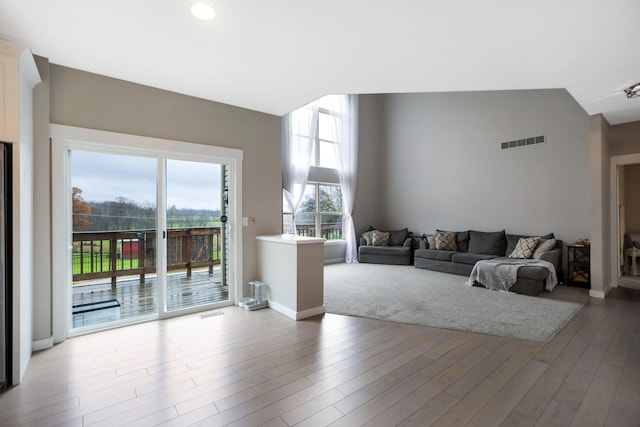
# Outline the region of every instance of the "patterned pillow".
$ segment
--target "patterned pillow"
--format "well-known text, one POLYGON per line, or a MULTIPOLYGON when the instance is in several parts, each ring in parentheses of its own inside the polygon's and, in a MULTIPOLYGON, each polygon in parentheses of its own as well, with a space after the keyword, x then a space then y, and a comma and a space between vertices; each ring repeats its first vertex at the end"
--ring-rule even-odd
POLYGON ((435 234, 435 249, 440 250, 444 250, 455 251, 457 250, 456 241, 456 236, 455 232, 442 231, 437 230, 435 234))
POLYGON ((520 258, 527 259, 531 257, 540 239, 539 237, 530 237, 528 238, 520 238, 517 243, 515 248, 509 257, 514 258, 520 258))
POLYGON ((372 245, 375 246, 388 246, 389 244, 389 236, 390 236, 388 232, 384 232, 377 230, 373 230, 372 232, 371 230, 372 241, 372 245))
POLYGON ((556 240, 554 239, 540 239, 540 240, 532 256, 533 259, 540 259, 543 253, 553 249, 554 248, 556 244, 556 240))
POLYGON ((366 245, 370 246, 371 244, 372 246, 372 237, 371 235, 372 231, 368 231, 362 234, 362 238, 364 238, 366 242, 366 245))

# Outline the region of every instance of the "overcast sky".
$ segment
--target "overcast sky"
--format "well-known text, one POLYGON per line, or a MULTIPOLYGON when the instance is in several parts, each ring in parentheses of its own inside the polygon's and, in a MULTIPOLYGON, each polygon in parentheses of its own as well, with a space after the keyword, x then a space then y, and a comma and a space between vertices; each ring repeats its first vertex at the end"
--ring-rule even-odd
MULTIPOLYGON (((82 188, 82 196, 85 201, 91 202, 112 201, 119 197, 130 199, 141 205, 156 205, 156 159, 81 151, 75 150, 71 152, 70 170, 72 186, 82 188)), ((216 164, 167 160, 167 205, 179 208, 187 208, 216 210, 220 209, 220 194, 221 188, 220 165, 216 164)))

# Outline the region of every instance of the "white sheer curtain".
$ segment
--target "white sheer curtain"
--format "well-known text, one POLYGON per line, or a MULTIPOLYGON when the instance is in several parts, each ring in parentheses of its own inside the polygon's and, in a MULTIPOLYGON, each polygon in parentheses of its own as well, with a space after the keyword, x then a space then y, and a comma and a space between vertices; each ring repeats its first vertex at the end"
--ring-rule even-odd
POLYGON ((313 146, 318 122, 318 101, 314 101, 284 116, 283 120, 282 143, 282 175, 283 197, 293 215, 293 231, 296 235, 295 216, 302 201, 311 163, 313 146))
POLYGON ((352 216, 353 212, 356 188, 358 156, 358 95, 344 95, 339 97, 336 107, 334 119, 335 127, 338 172, 343 200, 344 224, 343 236, 346 241, 345 263, 358 263, 355 229, 352 216))

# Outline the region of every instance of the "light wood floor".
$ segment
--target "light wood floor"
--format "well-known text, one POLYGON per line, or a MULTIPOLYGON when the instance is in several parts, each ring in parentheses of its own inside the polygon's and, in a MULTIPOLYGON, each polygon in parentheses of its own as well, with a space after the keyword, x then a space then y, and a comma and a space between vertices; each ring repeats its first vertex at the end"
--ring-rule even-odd
POLYGON ((588 299, 585 289, 563 288, 549 297, 588 301, 587 305, 547 344, 327 314, 297 323, 270 309, 248 312, 232 306, 206 318, 194 315, 154 322, 74 338, 33 356, 22 384, 0 395, 0 426, 28 425, 97 426, 203 425, 264 426, 428 426, 497 426, 501 425, 546 426, 639 426, 640 418, 640 291, 616 288, 606 300, 588 299))

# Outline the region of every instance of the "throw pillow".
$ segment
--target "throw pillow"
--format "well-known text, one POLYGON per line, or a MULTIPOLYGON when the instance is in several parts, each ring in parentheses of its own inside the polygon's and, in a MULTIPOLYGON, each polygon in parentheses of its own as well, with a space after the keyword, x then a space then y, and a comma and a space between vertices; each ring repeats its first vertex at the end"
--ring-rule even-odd
POLYGON ((428 235, 426 236, 428 244, 428 249, 436 249, 435 235, 428 235))
POLYGON ((531 257, 535 249, 540 238, 538 237, 531 237, 527 238, 520 238, 517 243, 515 248, 509 257, 514 258, 522 258, 527 259, 531 257))
POLYGON ((447 231, 441 231, 437 230, 435 234, 435 248, 438 250, 444 250, 455 251, 457 250, 456 241, 456 233, 447 231))
POLYGON ((372 245, 375 246, 389 246, 389 233, 387 232, 383 232, 378 230, 374 230, 371 232, 372 238, 372 245))
POLYGON ((403 228, 405 229, 397 230, 393 230, 389 231, 389 246, 402 246, 407 238, 409 237, 409 233, 407 228, 403 228))
MULTIPOLYGON (((517 243, 520 238, 535 237, 535 236, 526 235, 522 235, 506 234, 507 242, 506 252, 505 253, 507 256, 513 252, 517 243)), ((550 239, 554 239, 554 233, 549 233, 538 238, 547 240, 550 239)))
POLYGON ((371 244, 372 246, 372 237, 371 235, 372 231, 368 231, 362 234, 362 238, 364 238, 366 242, 366 245, 370 246, 371 244))
POLYGON ((532 256, 533 259, 540 259, 543 253, 553 249, 554 248, 556 244, 556 240, 554 239, 540 239, 540 240, 532 256))
POLYGON ((476 254, 483 254, 501 256, 505 255, 506 243, 505 232, 504 230, 497 232, 483 232, 472 230, 470 230, 469 252, 476 254))
POLYGON ((436 233, 441 232, 450 233, 454 233, 455 243, 455 251, 462 252, 468 252, 469 246, 469 231, 457 231, 459 232, 452 231, 436 230, 436 233))

